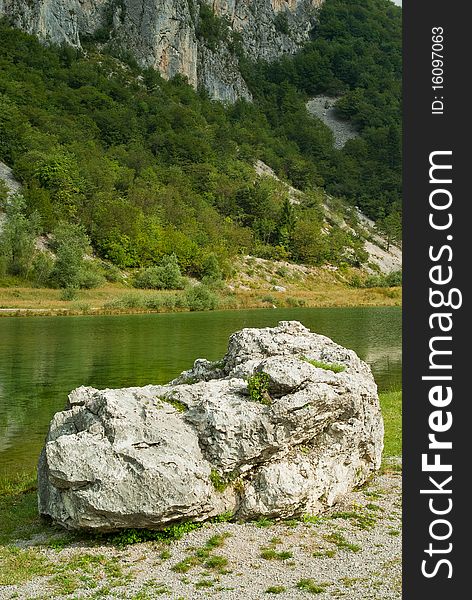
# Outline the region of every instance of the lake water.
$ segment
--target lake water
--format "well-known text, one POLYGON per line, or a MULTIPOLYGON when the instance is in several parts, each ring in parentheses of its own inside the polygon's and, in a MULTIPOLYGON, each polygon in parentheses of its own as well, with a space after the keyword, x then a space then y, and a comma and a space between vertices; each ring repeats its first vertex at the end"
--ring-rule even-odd
POLYGON ((165 383, 192 365, 195 358, 204 357, 214 361, 225 354, 229 334, 243 327, 275 326, 279 320, 299 320, 313 331, 327 335, 337 342, 354 350, 371 365, 380 389, 398 388, 401 384, 401 308, 282 309, 143 315, 75 317, 25 317, 0 319, 0 475, 34 468, 48 428, 49 421, 55 412, 63 409, 68 392, 82 384, 99 388, 134 386, 165 383))

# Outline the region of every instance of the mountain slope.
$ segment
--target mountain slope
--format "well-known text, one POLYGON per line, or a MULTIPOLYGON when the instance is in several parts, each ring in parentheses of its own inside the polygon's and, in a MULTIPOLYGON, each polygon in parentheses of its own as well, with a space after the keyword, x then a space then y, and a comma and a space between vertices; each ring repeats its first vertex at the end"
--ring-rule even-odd
POLYGON ((91 40, 130 54, 142 68, 156 68, 166 79, 178 74, 185 75, 191 85, 205 87, 213 98, 232 102, 241 97, 250 98, 250 92, 240 73, 237 54, 242 52, 253 59, 272 60, 282 54, 296 52, 306 40, 316 21, 316 10, 323 0, 217 0, 212 2, 200 0, 40 0, 34 3, 24 0, 0 0, 0 15, 6 15, 14 25, 55 44, 68 44, 78 49, 91 40))
POLYGON ((400 62, 399 12, 388 0, 326 0, 320 13, 316 34, 298 54, 268 63, 239 58, 239 65, 254 101, 241 99, 229 106, 213 101, 206 92, 194 89, 180 76, 167 81, 153 68, 144 69, 97 41, 84 43, 83 49, 41 44, 34 38, 0 21, 0 159, 10 167, 23 186, 25 216, 40 222, 40 233, 49 234, 64 222, 81 227, 90 239, 95 254, 125 269, 159 264, 163 256, 174 253, 184 274, 203 277, 207 261, 214 257, 227 275, 237 253, 308 264, 358 267, 370 262, 364 246, 366 234, 359 225, 354 206, 358 206, 371 218, 378 219, 397 214, 401 190, 399 135, 400 62), (357 128, 359 135, 336 150, 331 130, 305 110, 308 97, 329 90, 342 94, 335 109, 357 128), (254 165, 262 160, 279 178, 255 175, 254 165), (336 207, 325 208, 328 196, 336 207))

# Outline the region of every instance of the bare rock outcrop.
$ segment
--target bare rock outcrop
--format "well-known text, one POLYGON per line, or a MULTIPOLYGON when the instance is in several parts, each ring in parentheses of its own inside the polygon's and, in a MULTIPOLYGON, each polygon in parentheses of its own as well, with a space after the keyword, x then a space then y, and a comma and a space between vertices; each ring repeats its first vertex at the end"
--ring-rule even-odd
POLYGON ((71 392, 66 409, 54 415, 39 464, 39 512, 67 528, 109 531, 129 527, 158 529, 182 520, 205 520, 223 513, 232 513, 235 519, 282 518, 317 512, 334 503, 353 487, 363 483, 380 465, 383 442, 383 427, 376 386, 369 367, 352 352, 294 322, 280 322, 276 328, 244 329, 231 335, 225 359, 215 364, 199 358, 192 369, 167 385, 102 391, 83 387, 71 392))
POLYGON ((33 2, 26 0, 0 0, 0 15, 7 16, 14 25, 55 44, 67 44, 80 48, 85 37, 98 39, 104 45, 117 45, 120 49, 131 53, 141 66, 158 69, 166 79, 178 74, 186 76, 191 85, 205 87, 213 98, 231 103, 240 98, 250 99, 250 93, 239 69, 238 52, 242 52, 252 59, 272 60, 285 53, 295 53, 307 38, 316 21, 316 11, 324 0, 187 0, 40 0, 33 2))

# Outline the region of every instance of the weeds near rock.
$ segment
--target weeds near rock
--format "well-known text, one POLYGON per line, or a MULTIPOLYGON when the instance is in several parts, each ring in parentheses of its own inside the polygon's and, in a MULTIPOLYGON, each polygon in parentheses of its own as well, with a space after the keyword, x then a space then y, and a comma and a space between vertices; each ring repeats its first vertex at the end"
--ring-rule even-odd
POLYGON ((226 573, 225 568, 229 561, 224 557, 217 555, 211 555, 211 553, 215 548, 223 546, 225 541, 231 534, 227 533, 215 535, 209 538, 203 547, 194 549, 194 551, 192 555, 177 563, 173 566, 171 570, 178 573, 186 573, 193 568, 198 566, 202 566, 206 568, 222 574, 226 573))
POLYGON ((371 529, 376 525, 377 519, 373 515, 367 514, 363 514, 359 512, 353 511, 346 511, 344 512, 336 512, 331 515, 330 519, 342 519, 349 520, 355 524, 359 528, 365 530, 371 529))

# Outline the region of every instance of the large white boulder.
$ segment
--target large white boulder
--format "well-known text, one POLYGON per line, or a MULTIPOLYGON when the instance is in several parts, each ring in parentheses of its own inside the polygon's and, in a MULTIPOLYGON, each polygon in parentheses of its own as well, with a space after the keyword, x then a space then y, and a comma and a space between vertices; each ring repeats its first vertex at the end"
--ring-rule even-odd
POLYGON ((231 511, 235 519, 284 518, 308 513, 313 514, 330 505, 355 486, 363 483, 380 465, 383 442, 383 427, 376 386, 369 367, 356 354, 309 330, 297 322, 280 322, 276 328, 246 329, 231 335, 227 354, 218 364, 199 359, 192 369, 167 385, 113 390, 99 390, 82 387, 71 393, 65 410, 54 415, 38 467, 40 513, 68 528, 109 531, 121 528, 160 528, 180 520, 202 520, 231 511), (256 373, 261 383, 258 396, 247 391, 256 373), (326 368, 330 365, 342 366, 340 373, 326 368), (308 361, 325 363, 324 369, 308 361))

